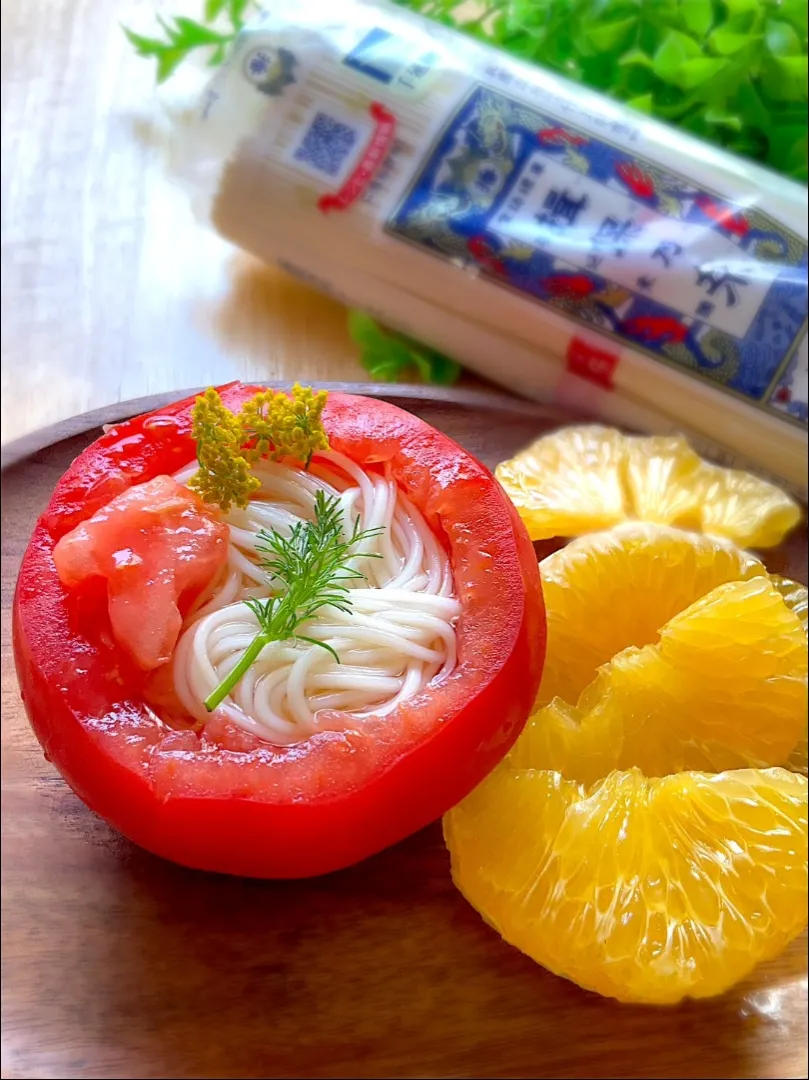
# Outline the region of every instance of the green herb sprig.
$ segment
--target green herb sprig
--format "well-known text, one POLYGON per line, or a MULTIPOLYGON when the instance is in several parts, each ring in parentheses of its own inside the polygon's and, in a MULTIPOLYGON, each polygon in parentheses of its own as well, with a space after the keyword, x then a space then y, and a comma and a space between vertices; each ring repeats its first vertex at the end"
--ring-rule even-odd
POLYGON ((297 522, 288 538, 277 532, 260 531, 258 548, 264 555, 262 563, 271 585, 280 585, 282 592, 267 599, 248 599, 244 601, 256 617, 260 629, 234 668, 205 700, 206 710, 211 711, 218 707, 256 660, 265 646, 274 641, 304 641, 325 649, 339 663, 339 657, 333 648, 325 642, 298 633, 296 629, 327 605, 343 612, 351 611, 350 593, 345 583, 365 576, 349 564, 356 558, 379 558, 378 553, 368 553, 357 549, 364 541, 381 533, 381 528, 361 530, 358 517, 349 535, 344 534, 343 513, 337 496, 328 497, 319 490, 315 498, 315 521, 297 522))
POLYGON ((435 350, 412 339, 384 329, 371 317, 359 311, 350 311, 349 316, 349 331, 354 342, 359 346, 361 363, 373 378, 381 381, 396 382, 416 374, 424 381, 440 385, 450 385, 458 379, 461 369, 458 363, 435 350))
POLYGON ((158 16, 157 20, 165 37, 148 37, 137 33, 123 26, 124 33, 139 55, 147 58, 154 57, 157 62, 156 76, 158 84, 165 82, 190 55, 200 49, 209 49, 208 65, 212 67, 219 65, 224 59, 228 48, 243 26, 248 9, 253 6, 252 0, 206 0, 202 22, 185 17, 165 18, 158 16))

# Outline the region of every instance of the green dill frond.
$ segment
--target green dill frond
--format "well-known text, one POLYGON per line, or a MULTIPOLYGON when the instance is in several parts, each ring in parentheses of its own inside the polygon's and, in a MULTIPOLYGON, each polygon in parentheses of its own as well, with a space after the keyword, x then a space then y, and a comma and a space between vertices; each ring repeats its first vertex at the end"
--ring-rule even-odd
POLYGON ((298 521, 286 538, 276 531, 261 530, 257 547, 262 556, 261 564, 271 586, 282 586, 276 594, 266 599, 249 598, 244 601, 258 620, 259 632, 236 666, 205 701, 206 708, 210 711, 217 707, 237 684, 268 643, 275 641, 300 640, 324 648, 339 662, 339 657, 331 645, 297 632, 299 628, 325 607, 331 606, 345 613, 351 610, 350 591, 344 583, 364 576, 349 564, 357 558, 380 558, 380 554, 358 550, 364 542, 384 532, 383 528, 362 530, 359 518, 355 520, 350 533, 345 536, 343 511, 338 496, 328 496, 320 489, 314 501, 314 521, 298 521))

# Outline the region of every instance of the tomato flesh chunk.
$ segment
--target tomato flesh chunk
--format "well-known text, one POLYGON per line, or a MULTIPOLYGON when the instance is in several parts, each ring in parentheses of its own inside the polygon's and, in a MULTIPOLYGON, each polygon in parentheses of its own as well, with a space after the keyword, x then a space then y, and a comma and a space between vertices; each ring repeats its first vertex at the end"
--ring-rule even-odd
POLYGON ((191 492, 168 476, 159 476, 116 497, 58 541, 52 554, 61 583, 70 590, 93 578, 106 579, 110 622, 114 639, 138 666, 147 672, 169 662, 182 626, 180 599, 203 591, 215 578, 227 560, 228 528, 191 492))

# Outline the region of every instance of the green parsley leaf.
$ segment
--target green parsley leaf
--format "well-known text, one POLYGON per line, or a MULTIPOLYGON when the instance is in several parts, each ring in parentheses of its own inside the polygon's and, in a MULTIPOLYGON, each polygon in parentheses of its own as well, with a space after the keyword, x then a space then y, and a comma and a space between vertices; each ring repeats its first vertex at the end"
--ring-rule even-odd
POLYGON ((460 0, 395 0, 400 6, 422 13, 485 40, 511 54, 613 96, 644 113, 680 127, 734 153, 752 158, 804 183, 808 165, 804 153, 807 118, 807 0, 492 0, 486 6, 487 16, 470 26, 464 19, 469 6, 460 0), (787 146, 778 128, 800 106, 802 133, 787 146))
POLYGON ((441 353, 402 335, 383 329, 373 318, 359 311, 350 311, 349 316, 349 331, 354 341, 360 348, 360 361, 375 380, 393 382, 403 380, 417 373, 423 381, 447 386, 457 381, 461 370, 459 364, 441 353))

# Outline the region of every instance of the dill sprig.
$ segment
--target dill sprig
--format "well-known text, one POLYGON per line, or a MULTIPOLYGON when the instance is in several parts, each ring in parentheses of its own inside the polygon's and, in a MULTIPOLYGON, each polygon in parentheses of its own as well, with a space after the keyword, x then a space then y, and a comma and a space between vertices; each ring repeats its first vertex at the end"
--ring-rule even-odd
POLYGON ((328 497, 320 490, 315 497, 315 521, 298 521, 287 538, 276 532, 260 531, 258 548, 263 554, 262 565, 272 586, 281 586, 277 595, 264 599, 251 598, 244 601, 256 617, 260 629, 234 668, 205 700, 207 711, 213 711, 238 683, 269 643, 277 641, 302 641, 324 648, 339 663, 339 656, 328 643, 297 633, 297 628, 308 621, 323 607, 331 606, 344 613, 351 611, 350 595, 346 583, 365 576, 349 564, 358 557, 379 558, 378 554, 357 550, 364 541, 383 532, 382 528, 362 530, 358 516, 348 537, 344 532, 343 512, 336 496, 328 497))

